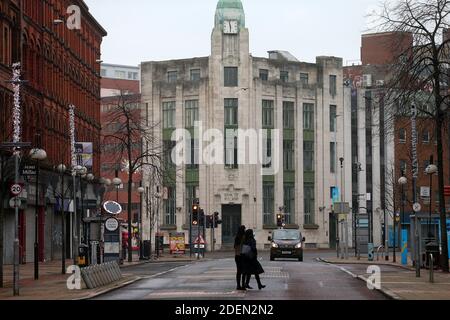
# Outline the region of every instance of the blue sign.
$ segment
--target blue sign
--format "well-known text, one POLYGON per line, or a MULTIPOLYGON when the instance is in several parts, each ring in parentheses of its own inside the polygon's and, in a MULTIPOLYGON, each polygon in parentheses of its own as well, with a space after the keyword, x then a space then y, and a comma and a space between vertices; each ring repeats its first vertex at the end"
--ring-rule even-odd
POLYGON ((331 195, 333 203, 333 204, 340 201, 340 191, 338 187, 332 187, 331 191, 331 195))
POLYGON ((401 259, 402 265, 407 265, 408 263, 408 231, 405 229, 403 229, 402 232, 402 240, 401 255, 401 259))

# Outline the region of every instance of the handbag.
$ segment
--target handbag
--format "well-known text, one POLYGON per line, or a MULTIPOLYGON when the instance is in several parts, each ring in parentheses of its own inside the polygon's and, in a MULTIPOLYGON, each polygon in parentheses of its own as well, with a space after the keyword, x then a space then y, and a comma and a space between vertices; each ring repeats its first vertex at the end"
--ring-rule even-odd
POLYGON ((252 258, 253 256, 253 252, 251 246, 247 245, 244 244, 242 247, 241 253, 244 257, 245 256, 249 258, 252 258))

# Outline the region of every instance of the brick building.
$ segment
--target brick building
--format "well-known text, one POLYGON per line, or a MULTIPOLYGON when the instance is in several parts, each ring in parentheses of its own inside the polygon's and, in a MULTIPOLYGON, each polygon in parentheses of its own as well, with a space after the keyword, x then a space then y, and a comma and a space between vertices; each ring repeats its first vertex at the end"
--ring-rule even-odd
MULTIPOLYGON (((111 64, 101 64, 101 71, 102 78, 101 83, 101 89, 102 103, 101 112, 102 136, 115 135, 120 131, 120 126, 124 124, 125 118, 123 115, 119 117, 118 105, 127 104, 132 110, 133 121, 140 121, 141 116, 140 101, 140 71, 139 67, 127 66, 111 64)), ((120 149, 120 141, 113 139, 107 139, 107 141, 103 144, 100 169, 102 177, 112 180, 116 175, 122 180, 122 184, 117 189, 112 185, 107 188, 105 195, 105 200, 119 201, 124 211, 118 217, 123 223, 124 229, 128 220, 128 211, 131 210, 132 223, 134 227, 138 227, 141 197, 137 190, 141 184, 142 177, 140 171, 133 175, 132 196, 131 208, 128 207, 128 173, 126 169, 127 164, 125 155, 120 149)), ((133 137, 133 157, 138 157, 141 153, 141 146, 139 136, 133 137)))
MULTIPOLYGON (((1 0, 0 5, 0 32, 1 36, 0 51, 0 142, 11 141, 13 128, 12 121, 13 95, 11 85, 5 82, 13 77, 11 65, 16 62, 22 62, 22 79, 26 81, 21 90, 22 126, 22 141, 31 142, 33 147, 44 148, 48 158, 40 163, 38 202, 39 220, 39 260, 59 259, 61 255, 62 237, 61 215, 58 207, 61 187, 55 167, 59 164, 65 164, 70 170, 71 164, 68 108, 72 103, 75 107, 75 133, 77 142, 93 142, 93 164, 87 168, 98 179, 100 172, 100 63, 100 47, 106 32, 90 13, 83 0, 54 0, 46 1, 24 0, 1 0), (64 21, 68 20, 67 8, 74 4, 80 9, 81 29, 70 30, 64 21)), ((34 177, 19 177, 25 186, 19 220, 21 262, 28 262, 34 259, 33 249, 35 220, 34 220, 36 192, 34 177)), ((3 187, 4 236, 5 242, 4 249, 5 263, 11 262, 14 216, 13 211, 7 209, 7 202, 9 195, 3 187)), ((2 152, 2 187, 7 186, 12 177, 13 169, 10 165, 9 150, 2 152)), ((96 203, 96 191, 93 184, 88 184, 83 181, 83 197, 86 202, 96 203)), ((71 233, 67 222, 66 239, 67 257, 71 255, 71 233)), ((68 180, 64 186, 65 198, 71 199, 68 180)), ((68 218, 72 208, 66 200, 65 210, 68 218)), ((28 162, 28 150, 24 150, 22 164, 28 162)), ((89 209, 94 210, 94 206, 84 208, 83 217, 89 209)))
MULTIPOLYGON (((362 64, 344 67, 344 78, 352 91, 352 127, 353 189, 353 207, 356 214, 368 219, 373 226, 373 236, 375 245, 383 244, 384 231, 383 225, 385 221, 389 224, 387 238, 393 245, 393 212, 401 212, 401 187, 397 184, 403 170, 409 182, 405 187, 405 213, 402 223, 405 228, 410 229, 410 216, 413 212, 412 207, 413 200, 412 181, 412 135, 411 118, 389 112, 386 108, 383 97, 391 68, 397 61, 400 54, 414 48, 412 34, 393 32, 388 33, 367 34, 362 36, 361 58, 362 64)), ((417 183, 417 190, 422 207, 421 214, 427 214, 430 210, 430 203, 428 195, 430 188, 430 178, 425 171, 432 155, 437 165, 436 137, 433 120, 419 113, 417 121, 417 131, 418 135, 417 150, 419 173, 417 183)), ((433 175, 431 211, 434 215, 438 208, 438 182, 437 175, 433 175)), ((450 130, 448 122, 444 131, 444 159, 450 164, 450 130)), ((450 181, 450 167, 445 163, 444 168, 445 182, 450 181)), ((438 233, 437 219, 431 223, 431 230, 436 237, 438 233)), ((428 237, 428 228, 422 228, 422 240, 428 237)), ((358 230, 361 237, 360 242, 365 242, 365 231, 358 230)), ((448 32, 444 32, 444 38, 448 36, 448 32)))

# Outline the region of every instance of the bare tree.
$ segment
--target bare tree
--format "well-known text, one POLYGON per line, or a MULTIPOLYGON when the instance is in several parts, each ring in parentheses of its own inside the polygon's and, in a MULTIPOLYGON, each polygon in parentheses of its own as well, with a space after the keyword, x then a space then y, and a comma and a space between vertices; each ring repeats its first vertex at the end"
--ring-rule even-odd
POLYGON ((450 92, 449 87, 449 68, 450 39, 448 35, 450 8, 450 0, 389 0, 384 3, 380 12, 376 13, 378 32, 394 32, 412 37, 412 45, 404 46, 404 41, 392 50, 396 53, 396 62, 391 66, 386 87, 384 99, 385 103, 390 107, 385 110, 390 110, 391 116, 397 118, 412 116, 412 106, 414 105, 418 113, 433 120, 437 143, 437 147, 439 178, 439 208, 441 225, 442 253, 441 267, 445 272, 449 272, 448 247, 446 225, 446 213, 444 191, 444 173, 443 144, 444 122, 449 111, 450 92))
POLYGON ((160 144, 153 135, 153 126, 158 126, 154 124, 150 126, 142 120, 142 116, 140 99, 140 95, 121 93, 118 96, 109 98, 111 108, 107 115, 107 125, 110 129, 103 136, 103 149, 114 158, 115 163, 121 163, 124 171, 128 171, 128 179, 127 183, 128 187, 128 248, 128 261, 132 262, 132 218, 131 213, 133 176, 146 167, 150 167, 156 176, 162 176, 164 168, 158 165, 161 161, 162 153, 162 148, 160 144))

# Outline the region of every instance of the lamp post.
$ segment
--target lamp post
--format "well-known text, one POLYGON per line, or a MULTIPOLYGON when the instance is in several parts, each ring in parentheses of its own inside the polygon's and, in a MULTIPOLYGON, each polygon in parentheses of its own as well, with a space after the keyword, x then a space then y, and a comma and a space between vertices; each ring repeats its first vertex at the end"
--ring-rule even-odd
POLYGON ((66 257, 65 246, 65 216, 64 197, 65 199, 64 190, 64 173, 66 172, 67 168, 64 164, 61 164, 57 166, 57 172, 60 173, 61 181, 61 200, 60 204, 61 222, 61 242, 62 246, 61 251, 61 260, 62 262, 61 266, 62 270, 61 269, 62 274, 66 274, 66 270, 65 261, 66 257))
POLYGON ((72 234, 72 251, 73 265, 77 265, 78 239, 78 235, 76 227, 77 217, 77 208, 76 204, 77 200, 76 183, 76 177, 78 173, 82 170, 82 166, 78 165, 74 165, 72 169, 73 194, 73 216, 71 220, 71 229, 70 227, 72 234))
POLYGON ((429 199, 430 203, 429 204, 429 211, 428 230, 428 237, 430 241, 433 236, 431 232, 432 209, 432 179, 433 175, 437 173, 438 170, 437 166, 433 164, 433 156, 431 156, 430 160, 430 164, 426 169, 426 173, 429 175, 430 179, 430 185, 429 194, 430 192, 429 199))
POLYGON ((44 160, 48 157, 44 149, 35 148, 30 151, 30 155, 31 159, 36 161, 36 171, 35 194, 35 230, 34 253, 34 279, 37 280, 39 279, 39 226, 38 228, 39 220, 39 207, 38 209, 39 203, 39 162, 44 160))
MULTIPOLYGON (((84 166, 82 166, 80 172, 79 170, 80 184, 80 201, 81 209, 80 214, 79 221, 77 221, 78 239, 79 240, 78 245, 82 244, 81 230, 82 224, 83 226, 84 210, 84 203, 83 188, 83 184, 82 179, 85 179, 87 176, 87 168, 84 166)), ((84 226, 83 228, 83 234, 84 232, 84 226)))
POLYGON ((142 213, 143 199, 143 195, 145 191, 146 190, 142 187, 142 183, 141 181, 141 185, 137 190, 140 196, 140 205, 138 222, 139 224, 139 255, 140 255, 139 259, 142 260, 143 260, 143 250, 142 231, 142 213))
POLYGON ((112 180, 112 184, 115 186, 116 190, 116 200, 119 204, 119 188, 122 183, 122 180, 120 178, 116 177, 112 180))
POLYGON ((402 177, 399 178, 398 183, 401 187, 401 219, 399 227, 400 232, 400 239, 399 243, 401 250, 400 250, 403 256, 403 238, 402 234, 404 225, 405 205, 405 186, 408 182, 408 180, 404 175, 404 170, 402 170, 402 177))
MULTIPOLYGON (((84 236, 85 244, 88 245, 89 245, 89 241, 88 236, 89 234, 87 224, 85 224, 84 227, 84 236)), ((88 185, 90 184, 94 181, 95 177, 92 173, 90 173, 86 175, 86 178, 85 178, 88 183, 88 185)), ((86 191, 85 189, 85 195, 87 192, 86 191)))

